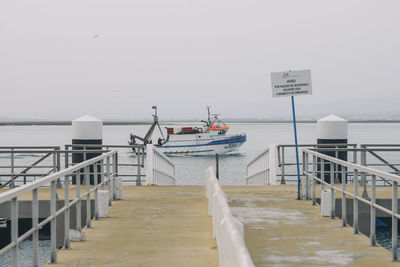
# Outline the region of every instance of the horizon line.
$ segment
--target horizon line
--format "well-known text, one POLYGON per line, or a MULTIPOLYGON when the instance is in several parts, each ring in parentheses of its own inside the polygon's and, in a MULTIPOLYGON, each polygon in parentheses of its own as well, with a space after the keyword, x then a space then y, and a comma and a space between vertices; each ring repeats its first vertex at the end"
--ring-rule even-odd
MULTIPOLYGON (((41 125, 45 126, 46 125, 50 126, 52 125, 57 126, 68 125, 72 125, 72 121, 62 120, 17 120, 13 121, 0 121, 0 126, 20 126, 41 125)), ((230 123, 291 123, 294 122, 290 119, 226 119, 225 122, 230 123)), ((152 124, 153 122, 149 120, 103 120, 103 125, 141 125, 152 124)), ((400 123, 400 119, 349 119, 348 122, 351 123, 400 123)), ((187 123, 200 123, 200 121, 190 120, 166 120, 164 121, 159 121, 160 124, 187 123)), ((314 119, 298 119, 295 123, 315 123, 318 121, 314 119)))

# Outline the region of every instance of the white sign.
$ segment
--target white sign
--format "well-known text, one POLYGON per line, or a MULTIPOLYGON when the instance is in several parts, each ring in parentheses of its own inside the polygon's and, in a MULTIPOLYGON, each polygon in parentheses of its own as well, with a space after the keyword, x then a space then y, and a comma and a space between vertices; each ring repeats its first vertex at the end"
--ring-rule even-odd
POLYGON ((271 73, 272 97, 294 96, 303 95, 308 95, 312 94, 311 79, 311 70, 300 70, 302 71, 297 71, 279 72, 271 73))

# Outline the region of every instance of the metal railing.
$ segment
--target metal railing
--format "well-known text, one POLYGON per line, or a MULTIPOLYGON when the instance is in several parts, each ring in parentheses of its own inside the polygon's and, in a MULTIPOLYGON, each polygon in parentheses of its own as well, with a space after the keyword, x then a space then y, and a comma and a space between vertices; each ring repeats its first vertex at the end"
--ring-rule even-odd
POLYGON ((213 228, 213 237, 217 242, 219 257, 219 266, 226 267, 253 267, 254 265, 244 241, 244 226, 239 220, 234 217, 229 207, 226 196, 221 187, 215 175, 212 166, 207 169, 205 185, 206 189, 206 196, 208 200, 208 210, 209 216, 212 216, 213 228))
MULTIPOLYGON (((297 172, 296 167, 295 148, 295 144, 283 144, 277 145, 278 161, 278 166, 280 169, 280 174, 279 172, 275 175, 281 178, 280 181, 281 184, 286 184, 286 182, 297 182, 297 172), (289 149, 294 151, 288 152, 289 149), (290 179, 295 176, 296 178, 290 179)), ((345 147, 356 148, 358 144, 347 144, 299 144, 298 147, 303 148, 341 148, 345 147)), ((353 153, 352 159, 355 164, 357 161, 357 155, 353 153)), ((299 156, 299 165, 302 166, 302 160, 299 156)), ((332 149, 328 150, 331 151, 332 149)))
MULTIPOLYGON (((399 160, 400 144, 361 144, 357 151, 357 144, 301 144, 299 147, 314 149, 325 152, 333 152, 337 153, 344 152, 351 152, 348 155, 348 161, 354 163, 379 169, 394 174, 400 174, 400 164, 399 160)), ((280 173, 277 173, 277 177, 281 177, 281 183, 284 184, 287 182, 296 182, 298 179, 289 179, 292 177, 296 177, 297 175, 295 167, 296 164, 294 151, 295 145, 284 144, 277 146, 278 152, 278 165, 280 169, 280 173)), ((383 179, 379 185, 390 185, 383 179)), ((300 160, 300 165, 302 166, 301 158, 300 160)), ((369 182, 371 177, 367 177, 369 182)))
POLYGON ((276 152, 275 145, 269 145, 269 147, 258 155, 246 165, 246 184, 263 185, 272 184, 276 184, 276 165, 275 156, 276 152))
POLYGON ((366 150, 361 155, 361 163, 362 165, 375 167, 388 172, 399 175, 400 173, 400 162, 395 162, 390 162, 390 160, 396 160, 398 161, 399 157, 398 156, 398 152, 400 152, 400 144, 360 144, 360 148, 366 150), (379 154, 377 152, 385 154, 386 155, 379 154), (393 153, 394 152, 397 154, 393 155, 393 153))
POLYGON ((359 202, 364 203, 370 207, 370 246, 376 246, 376 211, 378 210, 392 216, 392 260, 398 260, 398 254, 397 250, 398 240, 398 219, 400 219, 400 215, 398 212, 398 187, 400 180, 400 176, 353 163, 348 162, 332 157, 323 154, 319 152, 307 149, 303 151, 303 158, 304 166, 303 173, 306 185, 305 199, 310 199, 310 192, 312 195, 312 204, 316 205, 316 183, 321 183, 321 195, 325 186, 330 189, 330 195, 331 218, 335 218, 335 193, 338 192, 341 194, 342 226, 347 226, 346 203, 346 197, 352 198, 353 204, 353 233, 357 234, 359 230, 358 216, 359 218, 358 206, 359 202), (376 182, 379 178, 384 179, 391 182, 392 192, 392 209, 390 210, 376 203, 376 191, 377 187, 376 182), (371 176, 371 198, 369 199, 359 196, 358 189, 359 183, 365 175, 371 176), (346 188, 346 176, 350 171, 353 175, 353 193, 346 188), (341 186, 335 183, 335 178, 338 174, 336 170, 341 170, 341 186), (329 172, 325 171, 325 165, 330 167, 329 172), (329 177, 329 182, 325 181, 327 173, 329 177), (312 162, 309 161, 312 157, 312 162), (312 169, 310 172, 310 165, 312 169))
POLYGON ((76 153, 74 149, 86 150, 84 157, 85 160, 87 154, 95 153, 92 149, 102 149, 109 150, 111 149, 119 151, 119 155, 117 163, 117 170, 118 176, 122 178, 125 184, 135 184, 138 186, 142 185, 142 178, 146 175, 143 171, 145 160, 145 145, 103 145, 97 144, 93 145, 77 144, 65 144, 65 150, 69 150, 74 152, 65 154, 65 166, 73 166, 72 159, 67 155, 74 155, 71 153, 76 153), (128 156, 130 155, 136 155, 136 160, 128 156), (125 161, 120 160, 123 158, 128 158, 129 161, 125 161), (125 157, 120 156, 124 153, 128 155, 125 157), (134 160, 130 162, 130 159, 134 160))
POLYGON ((86 197, 86 226, 91 228, 91 193, 94 194, 95 219, 98 219, 98 188, 104 190, 106 184, 109 190, 114 190, 109 194, 115 197, 115 178, 117 175, 116 168, 118 155, 116 151, 112 151, 62 170, 43 178, 10 190, 0 194, 0 204, 7 202, 11 202, 11 243, 0 250, 0 256, 10 250, 12 251, 12 266, 18 266, 18 244, 32 235, 33 256, 32 257, 33 266, 39 266, 39 257, 38 240, 39 230, 45 225, 50 223, 51 235, 51 246, 50 244, 51 255, 50 259, 51 263, 57 263, 57 249, 56 238, 57 226, 56 221, 58 216, 64 214, 64 248, 70 248, 69 230, 70 228, 70 210, 73 205, 76 205, 76 222, 77 230, 81 231, 81 203, 86 197), (23 234, 19 236, 18 229, 18 198, 30 191, 32 194, 32 227, 23 234), (43 186, 50 184, 50 215, 39 223, 39 198, 38 189, 43 186), (56 188, 56 183, 61 180, 65 181, 63 190, 64 198, 64 205, 57 210, 56 202, 58 199, 56 188), (70 201, 70 177, 77 177, 76 182, 76 198, 70 201), (80 190, 81 186, 80 181, 80 176, 84 177, 86 188, 86 192, 81 194, 80 190), (91 189, 90 182, 90 176, 95 177, 94 184, 91 189), (99 183, 97 177, 100 176, 101 178, 99 183), (111 163, 113 163, 114 168, 111 168, 111 163), (114 182, 114 186, 109 185, 114 182), (94 170, 91 173, 90 169, 94 170), (96 166, 93 168, 89 167, 96 166))
MULTIPOLYGON (((39 178, 45 177, 51 173, 54 173, 62 169, 61 159, 64 154, 73 153, 79 153, 83 154, 88 153, 88 150, 76 150, 72 151, 66 150, 12 150, 15 152, 0 150, 0 155, 3 154, 13 153, 14 157, 19 154, 23 154, 25 158, 28 157, 35 157, 39 154, 46 154, 31 165, 15 165, 10 166, 6 165, 0 165, 0 168, 6 169, 11 167, 11 173, 0 173, 0 177, 9 177, 9 180, 1 184, 0 187, 1 188, 8 186, 12 188, 34 181, 39 178), (52 158, 53 165, 41 165, 35 164, 42 160, 43 160, 50 156, 47 155, 53 155, 52 158), (34 173, 28 173, 28 171, 33 169, 37 171, 34 173), (16 171, 23 168, 21 172, 17 173, 16 171), (19 181, 22 177, 24 181, 19 181)), ((90 153, 96 153, 100 154, 110 152, 106 150, 90 150, 90 153)), ((57 187, 62 187, 58 182, 57 187)))
POLYGON ((59 153, 60 147, 56 146, 4 146, 0 148, 0 188, 8 186, 13 188, 21 184, 25 184, 30 181, 34 180, 38 177, 42 177, 50 173, 55 172, 61 169, 60 164, 60 155, 59 153), (28 164, 28 159, 34 159, 34 161, 28 164), (22 181, 17 178, 23 178, 22 181), (32 171, 36 171, 36 173, 32 173, 32 171))
POLYGON ((147 154, 146 159, 146 179, 147 185, 175 185, 176 181, 175 166, 171 160, 161 152, 152 144, 148 144, 146 147, 147 154))

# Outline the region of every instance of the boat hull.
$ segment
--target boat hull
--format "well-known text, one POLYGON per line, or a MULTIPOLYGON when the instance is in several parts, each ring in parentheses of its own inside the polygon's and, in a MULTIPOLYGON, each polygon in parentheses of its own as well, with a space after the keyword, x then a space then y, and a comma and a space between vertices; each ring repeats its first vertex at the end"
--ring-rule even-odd
POLYGON ((167 143, 161 146, 156 146, 160 151, 169 156, 176 156, 199 155, 207 155, 224 154, 232 152, 238 149, 246 140, 246 135, 238 135, 240 136, 228 137, 218 140, 214 140, 211 142, 199 144, 193 143, 195 144, 186 144, 188 143, 182 145, 178 144, 170 145, 167 143))

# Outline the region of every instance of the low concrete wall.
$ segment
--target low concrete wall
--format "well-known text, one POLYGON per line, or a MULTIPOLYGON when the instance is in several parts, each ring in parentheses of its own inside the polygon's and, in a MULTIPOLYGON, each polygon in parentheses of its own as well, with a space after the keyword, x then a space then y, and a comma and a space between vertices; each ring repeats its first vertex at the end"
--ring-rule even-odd
MULTIPOLYGON (((370 235, 370 206, 364 203, 359 201, 358 206, 359 214, 358 212, 359 220, 358 218, 359 224, 359 231, 364 234, 368 236, 370 235)), ((346 209, 347 223, 353 227, 353 199, 346 199, 346 209)), ((391 223, 391 217, 390 215, 379 210, 376 210, 376 217, 386 223, 391 223)), ((335 207, 335 216, 342 218, 342 209, 341 205, 342 201, 341 198, 336 198, 335 207)), ((392 206, 392 199, 377 199, 376 202, 379 205, 391 210, 392 206)), ((398 200, 399 211, 400 213, 400 200, 398 200)), ((316 202, 320 203, 320 198, 318 198, 316 202)))

